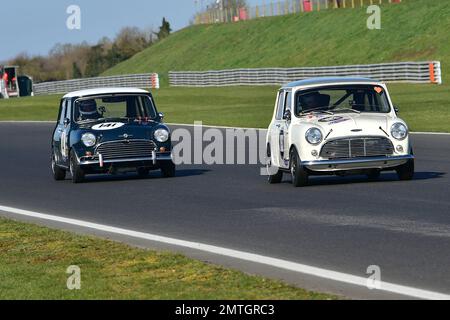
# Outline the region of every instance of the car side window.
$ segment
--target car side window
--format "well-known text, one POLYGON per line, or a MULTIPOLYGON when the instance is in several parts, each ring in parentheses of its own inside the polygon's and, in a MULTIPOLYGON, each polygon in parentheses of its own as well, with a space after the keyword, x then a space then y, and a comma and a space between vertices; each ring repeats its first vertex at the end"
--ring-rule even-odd
POLYGON ((285 118, 284 115, 287 110, 293 111, 292 110, 292 101, 291 103, 292 92, 288 91, 287 93, 286 91, 285 99, 283 115, 283 119, 285 118))
POLYGON ((66 110, 65 119, 73 120, 72 119, 72 105, 71 100, 67 99, 66 102, 66 110))
POLYGON ((63 99, 64 100, 61 100, 60 110, 59 119, 59 124, 63 125, 64 124, 64 120, 66 117, 66 112, 67 100, 63 99))
POLYGON ((283 117, 285 102, 285 93, 284 91, 280 91, 279 93, 277 107, 276 120, 281 120, 283 117))

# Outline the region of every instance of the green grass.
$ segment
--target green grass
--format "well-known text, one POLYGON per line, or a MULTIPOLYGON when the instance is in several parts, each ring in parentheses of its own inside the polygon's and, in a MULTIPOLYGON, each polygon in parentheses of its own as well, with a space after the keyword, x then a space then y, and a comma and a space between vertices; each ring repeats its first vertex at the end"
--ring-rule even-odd
MULTIPOLYGON (((105 75, 128 74, 146 72, 159 72, 163 78, 161 83, 166 84, 168 71, 180 71, 215 70, 227 68, 324 66, 386 62, 441 60, 444 73, 450 66, 450 43, 448 33, 450 29, 450 0, 405 0, 400 4, 382 6, 382 30, 369 30, 366 26, 368 15, 365 9, 350 9, 330 10, 277 17, 264 18, 236 23, 193 26, 177 32, 164 40, 106 71, 105 75)), ((450 77, 444 77, 444 81, 450 81, 450 77)))
POLYGON ((0 299, 259 299, 333 299, 337 297, 307 291, 284 284, 280 282, 246 274, 204 263, 176 254, 138 249, 114 242, 70 233, 4 219, 0 219, 0 299), (66 270, 71 264, 81 267, 81 290, 68 290, 66 286, 67 278, 66 270))
MULTIPOLYGON (((166 113, 166 122, 193 124, 194 121, 203 121, 203 124, 229 126, 267 128, 272 116, 277 87, 224 87, 220 88, 163 88, 154 92, 159 111, 166 113)), ((450 86, 397 84, 391 84, 389 87, 395 104, 400 107, 400 116, 406 120, 412 131, 450 132, 450 86)), ((57 116, 58 103, 61 96, 46 96, 40 97, 0 100, 0 120, 55 120, 57 116)))

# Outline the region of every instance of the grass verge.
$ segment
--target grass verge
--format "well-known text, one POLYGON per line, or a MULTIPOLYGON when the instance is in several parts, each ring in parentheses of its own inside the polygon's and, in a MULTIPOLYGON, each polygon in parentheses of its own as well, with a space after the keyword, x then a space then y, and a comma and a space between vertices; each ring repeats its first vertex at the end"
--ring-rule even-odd
MULTIPOLYGON (((267 128, 272 116, 277 87, 222 87, 218 88, 164 88, 154 92, 159 111, 166 113, 166 121, 170 123, 184 123, 191 124, 195 121, 203 121, 204 124, 243 127, 267 128)), ((409 124, 411 131, 450 132, 450 85, 427 85, 391 84, 389 87, 394 103, 400 107, 400 116, 409 124)), ((0 100, 0 120, 56 120, 60 96, 40 96, 40 97, 0 100)))
POLYGON ((280 282, 204 263, 176 254, 133 248, 120 243, 70 233, 0 218, 0 299, 258 299, 335 299, 335 296, 311 292, 284 284, 280 282), (68 290, 66 286, 68 275, 65 270, 72 265, 78 265, 81 270, 81 290, 68 290))

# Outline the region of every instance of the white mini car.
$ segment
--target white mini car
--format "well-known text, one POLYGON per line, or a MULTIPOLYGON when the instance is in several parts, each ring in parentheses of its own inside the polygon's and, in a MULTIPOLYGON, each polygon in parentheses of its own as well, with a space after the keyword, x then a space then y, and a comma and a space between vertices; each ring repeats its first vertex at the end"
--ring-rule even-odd
POLYGON ((291 173, 293 185, 298 187, 307 185, 309 175, 335 174, 342 176, 350 174, 365 174, 371 179, 377 179, 383 170, 395 170, 400 180, 412 180, 414 173, 414 158, 406 123, 396 116, 398 111, 393 105, 385 84, 370 79, 339 77, 335 78, 316 78, 291 83, 281 88, 278 94, 274 114, 267 135, 267 150, 269 183, 280 183, 284 173, 291 173))

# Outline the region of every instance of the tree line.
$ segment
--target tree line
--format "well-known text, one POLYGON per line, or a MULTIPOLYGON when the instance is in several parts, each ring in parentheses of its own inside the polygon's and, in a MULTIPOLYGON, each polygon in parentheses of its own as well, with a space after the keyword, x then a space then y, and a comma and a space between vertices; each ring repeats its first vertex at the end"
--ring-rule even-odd
POLYGON ((78 44, 56 44, 49 52, 46 56, 31 56, 26 53, 21 53, 6 63, 9 65, 16 65, 20 67, 20 73, 31 76, 35 82, 41 82, 74 79, 85 77, 95 77, 117 64, 130 58, 139 52, 149 47, 155 43, 169 36, 172 30, 168 21, 164 17, 162 23, 157 32, 150 30, 143 30, 136 27, 123 27, 113 40, 106 37, 99 40, 97 44, 91 45, 86 42, 78 44))

